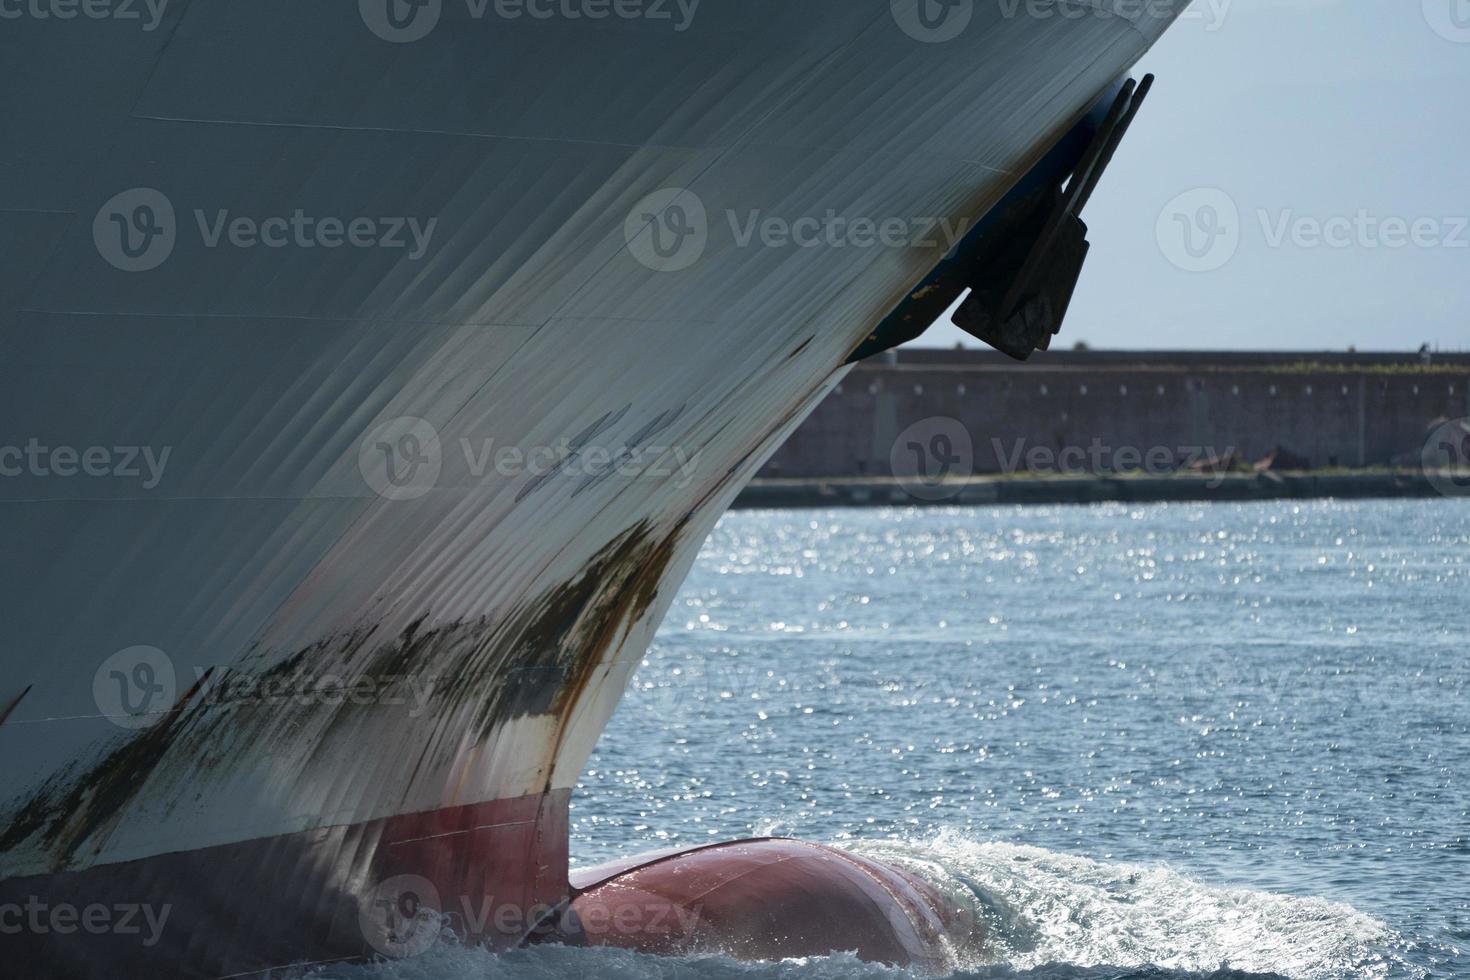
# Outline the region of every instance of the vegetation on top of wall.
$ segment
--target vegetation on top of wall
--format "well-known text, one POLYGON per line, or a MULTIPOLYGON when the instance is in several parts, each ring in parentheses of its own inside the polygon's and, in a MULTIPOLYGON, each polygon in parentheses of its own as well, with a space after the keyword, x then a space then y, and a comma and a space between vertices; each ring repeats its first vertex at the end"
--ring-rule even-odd
MULTIPOLYGON (((1252 369, 1265 373, 1300 374, 1354 374, 1415 376, 1426 375, 1453 375, 1462 376, 1470 374, 1470 370, 1463 364, 1428 364, 1418 363, 1362 364, 1328 363, 1306 360, 1297 362, 1253 366, 1252 369)), ((1229 370, 1241 370, 1236 367, 1229 370)))

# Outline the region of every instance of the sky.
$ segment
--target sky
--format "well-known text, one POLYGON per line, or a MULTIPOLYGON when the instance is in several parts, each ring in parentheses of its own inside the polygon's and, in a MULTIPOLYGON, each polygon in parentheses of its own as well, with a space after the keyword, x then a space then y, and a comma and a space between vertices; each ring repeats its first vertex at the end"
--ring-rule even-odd
MULTIPOLYGON (((1424 342, 1444 351, 1470 351, 1470 0, 1198 0, 1135 70, 1159 76, 1153 92, 1084 214, 1092 249, 1058 346, 1069 347, 1081 339, 1091 347, 1413 351, 1424 342)), ((944 318, 919 341, 918 346, 982 346, 944 318)))

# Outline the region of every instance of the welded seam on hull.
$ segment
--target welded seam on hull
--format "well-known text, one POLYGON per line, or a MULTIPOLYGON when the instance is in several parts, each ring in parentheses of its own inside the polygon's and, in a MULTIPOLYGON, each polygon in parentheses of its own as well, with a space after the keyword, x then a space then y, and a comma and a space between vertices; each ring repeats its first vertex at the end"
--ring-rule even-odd
POLYGON ((240 320, 251 326, 257 322, 270 322, 340 324, 440 327, 453 329, 468 328, 511 329, 543 326, 541 319, 517 321, 427 319, 376 315, 352 316, 309 314, 204 312, 186 313, 159 311, 140 312, 134 311, 66 309, 45 309, 37 307, 21 306, 15 312, 43 316, 118 318, 201 321, 206 320, 240 320))
POLYGON ((406 844, 466 835, 489 829, 534 825, 538 822, 532 819, 488 824, 454 831, 411 838, 405 838, 386 842, 381 846, 394 847, 406 844))
MULTIPOLYGON (((799 842, 792 838, 782 837, 757 837, 738 840, 699 845, 661 855, 641 864, 630 867, 623 866, 618 862, 613 862, 617 869, 583 886, 572 889, 574 896, 579 896, 627 874, 649 868, 710 850, 776 841, 786 841, 799 842)), ((579 870, 586 871, 596 871, 596 867, 579 870)))
POLYGON ((569 137, 539 136, 525 136, 495 133, 411 128, 280 121, 241 120, 134 113, 131 118, 149 121, 195 125, 212 125, 266 128, 281 128, 317 131, 352 132, 421 136, 437 136, 469 139, 602 146, 623 149, 664 149, 677 150, 700 149, 698 145, 632 143, 569 137))
POLYGON ((1108 0, 1043 0, 1054 6, 1059 7, 1070 7, 1076 9, 1089 10, 1116 18, 1126 23, 1146 41, 1150 40, 1149 36, 1139 25, 1136 19, 1116 9, 1117 3, 1108 4, 1108 0))
MULTIPOLYGON (((774 105, 725 146, 712 147, 695 143, 684 144, 634 143, 566 137, 540 136, 519 136, 491 133, 394 127, 351 126, 342 124, 270 121, 235 120, 130 112, 132 118, 151 121, 206 125, 210 124, 261 127, 275 127, 352 132, 366 132, 471 138, 602 146, 626 149, 668 149, 672 150, 717 149, 723 152, 741 144, 744 138, 763 121, 775 113, 783 101, 774 105)), ((801 79, 793 81, 787 88, 787 99, 823 66, 846 50, 873 25, 869 24, 816 61, 801 79)), ((875 22, 889 15, 875 16, 875 22)))

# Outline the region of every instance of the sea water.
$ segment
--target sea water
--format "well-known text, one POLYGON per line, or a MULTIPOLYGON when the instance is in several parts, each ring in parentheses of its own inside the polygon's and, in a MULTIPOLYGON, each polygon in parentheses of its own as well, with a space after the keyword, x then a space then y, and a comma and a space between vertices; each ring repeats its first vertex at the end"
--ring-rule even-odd
MULTIPOLYGON (((959 976, 1076 979, 1257 975, 1303 978, 1470 976, 1470 505, 1439 500, 732 513, 709 539, 577 788, 572 815, 573 863, 588 864, 656 848, 776 833, 824 841, 903 866, 976 899, 991 940, 957 953, 959 976)), ((658 959, 612 950, 534 949, 501 955, 442 947, 415 960, 327 970, 342 978, 765 978, 903 977, 847 956, 746 965, 716 956, 658 959)))

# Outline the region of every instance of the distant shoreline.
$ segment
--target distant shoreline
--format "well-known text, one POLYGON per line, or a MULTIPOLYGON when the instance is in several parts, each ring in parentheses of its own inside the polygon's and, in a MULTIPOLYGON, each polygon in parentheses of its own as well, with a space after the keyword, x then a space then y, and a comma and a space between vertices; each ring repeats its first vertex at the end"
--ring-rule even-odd
POLYGON ((980 476, 948 481, 925 488, 920 496, 905 488, 909 481, 892 478, 756 479, 740 494, 731 509, 789 508, 804 509, 893 506, 965 506, 1118 502, 1235 502, 1260 500, 1337 498, 1344 499, 1470 497, 1470 472, 1413 470, 1267 472, 1154 476, 1100 475, 980 476))

